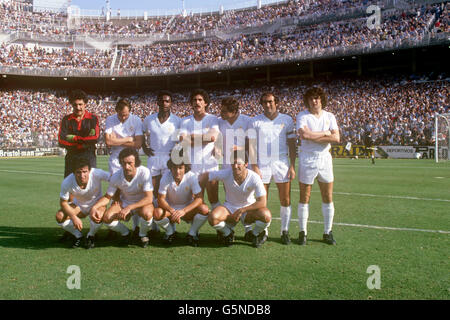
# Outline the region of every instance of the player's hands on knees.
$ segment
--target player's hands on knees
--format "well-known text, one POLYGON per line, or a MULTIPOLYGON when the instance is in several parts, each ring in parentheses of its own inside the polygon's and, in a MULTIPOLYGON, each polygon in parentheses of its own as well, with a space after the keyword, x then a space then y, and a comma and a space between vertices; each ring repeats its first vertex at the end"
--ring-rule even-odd
POLYGON ((74 225, 77 230, 81 231, 83 226, 81 219, 76 216, 73 216, 71 219, 74 225))
POLYGON ((179 224, 181 222, 181 218, 187 213, 183 210, 176 210, 172 213, 171 218, 172 222, 175 222, 179 224))
POLYGON ((91 219, 96 223, 100 223, 102 219, 102 212, 97 208, 93 208, 91 214, 91 219))
POLYGON ((246 212, 241 208, 237 210, 232 214, 231 215, 232 219, 237 222, 239 222, 239 220, 244 212, 246 212))

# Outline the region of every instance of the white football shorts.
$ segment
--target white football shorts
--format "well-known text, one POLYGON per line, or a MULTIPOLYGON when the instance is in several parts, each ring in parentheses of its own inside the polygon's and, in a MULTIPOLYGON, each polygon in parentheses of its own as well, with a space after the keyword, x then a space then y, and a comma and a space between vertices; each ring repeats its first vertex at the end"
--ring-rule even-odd
POLYGON ((330 183, 334 181, 333 169, 332 162, 332 157, 329 151, 319 153, 315 152, 309 152, 301 151, 299 157, 298 177, 300 182, 304 184, 312 185, 315 179, 323 183, 330 183))
POLYGON ((275 160, 266 165, 262 165, 259 167, 262 176, 262 180, 264 184, 268 184, 272 181, 272 177, 276 184, 277 183, 285 183, 290 181, 288 177, 289 165, 289 161, 287 157, 283 159, 275 160))
POLYGON ((147 166, 151 173, 151 177, 162 175, 167 171, 169 170, 167 166, 167 161, 170 159, 170 155, 166 154, 162 155, 156 155, 148 158, 147 162, 147 166))

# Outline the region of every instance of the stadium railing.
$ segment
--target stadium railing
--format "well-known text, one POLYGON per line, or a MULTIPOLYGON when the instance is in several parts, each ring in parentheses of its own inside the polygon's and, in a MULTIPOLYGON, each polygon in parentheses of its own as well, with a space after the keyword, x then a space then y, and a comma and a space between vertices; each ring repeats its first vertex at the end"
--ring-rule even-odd
POLYGON ((320 58, 323 59, 382 52, 392 50, 405 49, 450 43, 450 33, 427 34, 423 37, 381 41, 376 43, 368 43, 320 49, 314 49, 298 51, 292 54, 265 56, 265 57, 240 60, 237 59, 223 62, 195 65, 181 66, 156 67, 137 69, 122 69, 113 71, 108 69, 54 69, 34 67, 0 66, 0 73, 6 74, 59 77, 124 77, 143 76, 164 75, 225 70, 237 68, 302 61, 306 61, 320 58))

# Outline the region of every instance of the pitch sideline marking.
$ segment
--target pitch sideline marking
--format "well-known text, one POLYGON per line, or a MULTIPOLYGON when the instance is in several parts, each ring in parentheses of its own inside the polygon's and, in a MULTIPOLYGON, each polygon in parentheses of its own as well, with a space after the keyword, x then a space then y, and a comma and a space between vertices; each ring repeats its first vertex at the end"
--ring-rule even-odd
MULTIPOLYGON (((442 199, 422 198, 405 196, 383 195, 365 194, 357 193, 335 192, 333 194, 342 195, 354 196, 373 197, 387 198, 396 199, 419 200, 426 201, 431 201, 450 202, 450 200, 446 199, 442 199)), ((62 174, 58 173, 44 172, 28 171, 12 170, 8 170, 0 169, 0 172, 13 173, 23 173, 36 174, 47 175, 62 176, 62 174)), ((299 189, 291 188, 291 191, 298 192, 299 192, 299 189)), ((272 185, 269 187, 272 189, 276 189, 276 186, 272 185)), ((317 193, 321 191, 311 191, 317 193)))
MULTIPOLYGON (((394 199, 418 200, 427 201, 435 201, 446 202, 450 202, 450 200, 448 199, 442 199, 424 198, 405 196, 385 195, 366 194, 358 193, 337 192, 333 192, 333 194, 342 195, 354 196, 371 197, 389 198, 394 199)), ((293 188, 292 187, 290 191, 299 192, 299 189, 293 188)), ((276 190, 277 190, 276 186, 271 185, 270 188, 276 190)), ((311 191, 315 193, 320 193, 320 191, 311 191)))
MULTIPOLYGON (((365 225, 357 224, 343 223, 339 223, 333 222, 333 225, 347 226, 354 227, 358 227, 374 229, 390 230, 399 231, 411 231, 424 232, 437 233, 446 234, 450 234, 450 231, 438 230, 419 229, 411 228, 405 228, 387 227, 379 226, 365 225)), ((323 222, 319 221, 308 221, 308 223, 319 224, 323 224, 323 222)), ((281 220, 281 218, 275 217, 271 218, 277 220, 281 220)))

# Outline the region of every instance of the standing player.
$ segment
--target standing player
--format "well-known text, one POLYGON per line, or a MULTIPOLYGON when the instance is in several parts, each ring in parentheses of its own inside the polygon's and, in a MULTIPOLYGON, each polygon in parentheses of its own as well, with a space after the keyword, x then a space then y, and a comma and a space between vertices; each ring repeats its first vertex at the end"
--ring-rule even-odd
POLYGON ((91 113, 86 110, 86 105, 88 101, 87 95, 82 90, 75 90, 68 96, 69 102, 72 106, 73 110, 72 114, 64 116, 61 122, 58 137, 59 145, 67 150, 67 153, 65 157, 65 170, 64 177, 66 177, 74 171, 73 164, 73 159, 78 156, 82 155, 88 159, 91 167, 96 167, 96 144, 98 140, 100 131, 99 128, 99 121, 97 116, 91 113))
MULTIPOLYGON (((183 118, 180 125, 180 139, 186 156, 190 157, 191 171, 198 175, 204 172, 218 170, 218 163, 214 153, 214 143, 217 139, 219 133, 218 120, 216 116, 207 113, 207 108, 211 102, 208 94, 205 90, 197 89, 191 93, 189 101, 193 109, 193 115, 183 118)), ((217 181, 210 181, 206 186, 207 194, 210 203, 213 209, 220 204, 218 198, 218 185, 217 181)))
POLYGON ((291 180, 295 178, 296 140, 295 128, 293 120, 289 115, 278 112, 279 101, 274 93, 267 92, 262 94, 260 101, 263 108, 263 113, 254 118, 249 132, 250 148, 250 154, 252 161, 252 168, 262 179, 268 194, 270 183, 273 178, 277 186, 280 203, 281 231, 281 242, 286 245, 290 243, 290 237, 288 232, 291 213, 290 190, 291 192, 291 180))
POLYGON ((137 150, 141 148, 143 141, 142 121, 138 116, 131 114, 131 105, 127 99, 120 99, 117 103, 115 108, 116 114, 110 116, 106 118, 105 141, 106 145, 111 148, 111 155, 109 159, 109 170, 111 174, 115 173, 116 171, 121 170, 121 166, 119 162, 118 155, 124 148, 129 147, 133 148, 137 150))
POLYGON ((197 247, 199 242, 198 231, 206 221, 208 217, 209 209, 203 202, 203 197, 201 188, 198 182, 198 176, 191 172, 188 164, 183 163, 175 164, 169 159, 167 165, 169 171, 165 172, 161 180, 158 197, 159 208, 155 209, 154 219, 159 226, 166 230, 166 234, 163 240, 168 244, 172 243, 175 233, 171 223, 180 223, 180 218, 191 224, 191 227, 186 238, 188 243, 193 246, 197 247))
POLYGON ((299 133, 301 141, 301 146, 299 152, 299 174, 300 196, 298 211, 298 215, 300 228, 299 239, 301 245, 305 245, 307 238, 307 222, 309 214, 309 203, 312 185, 316 177, 317 178, 322 198, 322 211, 324 219, 324 230, 323 239, 327 244, 336 245, 331 229, 334 215, 334 206, 332 198, 334 175, 333 176, 332 159, 329 151, 331 147, 330 143, 340 143, 340 137, 339 130, 335 116, 331 113, 323 110, 327 103, 327 98, 323 90, 317 87, 314 87, 307 90, 303 99, 307 110, 300 112, 297 116, 297 129, 299 133))
POLYGON ((59 225, 67 232, 75 237, 72 247, 76 248, 81 245, 82 232, 82 222, 80 219, 90 216, 90 229, 86 239, 87 250, 94 247, 94 238, 96 233, 101 227, 101 223, 106 206, 99 206, 96 210, 92 209, 95 204, 102 196, 102 181, 109 181, 110 174, 100 169, 92 168, 88 159, 78 155, 73 161, 73 165, 74 171, 64 179, 61 185, 60 200, 60 209, 56 215, 56 219, 59 225), (69 197, 73 197, 73 201, 69 202, 69 197))
POLYGON ((266 205, 267 201, 266 194, 266 190, 262 181, 258 174, 248 169, 248 159, 244 152, 234 151, 232 156, 233 160, 232 168, 203 173, 199 178, 200 184, 203 185, 210 181, 214 180, 223 182, 226 193, 226 198, 225 203, 213 209, 209 216, 208 220, 211 226, 222 234, 225 245, 231 246, 234 240, 234 229, 229 225, 236 225, 241 220, 246 225, 255 224, 251 233, 251 239, 254 247, 259 248, 267 239, 267 230, 271 222, 271 214, 266 205))
MULTIPOLYGON (((120 99, 117 103, 115 108, 116 114, 110 116, 106 118, 105 141, 106 145, 111 148, 111 154, 109 160, 109 170, 111 174, 122 169, 118 157, 120 152, 125 148, 130 147, 139 150, 143 143, 142 121, 138 116, 131 114, 131 107, 130 102, 126 99, 120 99)), ((138 232, 139 216, 135 215, 132 219, 134 235, 136 237, 138 232)), ((113 200, 115 200, 120 196, 116 195, 113 200)))
POLYGON ((119 160, 122 166, 122 170, 117 171, 112 175, 107 192, 94 206, 94 210, 107 205, 114 195, 117 190, 120 190, 120 202, 114 202, 107 210, 103 218, 103 222, 112 230, 121 234, 123 244, 128 244, 130 232, 126 226, 122 224, 119 220, 124 220, 128 221, 132 215, 137 214, 140 218, 140 230, 139 234, 142 247, 147 247, 149 242, 147 235, 153 219, 153 189, 150 172, 146 167, 141 166, 141 162, 138 152, 133 148, 125 148, 119 154, 119 160))
POLYGON ((218 121, 220 134, 222 141, 223 164, 222 168, 231 168, 232 163, 230 160, 235 150, 246 150, 246 145, 248 144, 247 137, 247 131, 251 123, 251 118, 248 116, 240 114, 239 109, 239 103, 234 97, 225 97, 221 103, 221 117, 218 121))
POLYGON ((160 91, 157 96, 157 102, 159 109, 158 113, 152 114, 146 117, 143 123, 143 131, 147 139, 148 145, 144 142, 142 146, 144 151, 148 155, 147 168, 151 171, 152 179, 152 183, 154 187, 154 199, 157 199, 160 181, 163 174, 168 171, 167 162, 170 158, 170 154, 178 139, 178 135, 181 119, 171 112, 172 98, 172 93, 168 91, 160 91))

